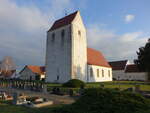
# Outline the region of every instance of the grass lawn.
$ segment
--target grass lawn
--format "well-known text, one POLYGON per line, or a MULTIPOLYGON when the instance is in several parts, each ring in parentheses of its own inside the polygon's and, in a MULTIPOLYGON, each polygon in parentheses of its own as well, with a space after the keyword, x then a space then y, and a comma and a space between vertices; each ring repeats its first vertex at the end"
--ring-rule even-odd
MULTIPOLYGON (((150 91, 150 82, 136 81, 112 81, 110 82, 104 82, 92 83, 88 83, 86 84, 86 88, 91 88, 92 87, 97 88, 95 87, 100 87, 100 84, 103 84, 105 88, 115 88, 126 89, 132 87, 133 87, 137 84, 140 84, 140 89, 143 91, 150 91)), ((47 85, 50 91, 53 87, 60 87, 63 85, 61 84, 54 84, 48 83, 47 85)), ((62 88, 62 90, 68 90, 66 88, 62 88)))
POLYGON ((116 88, 125 89, 133 87, 137 85, 138 84, 140 84, 140 89, 143 91, 150 91, 150 83, 146 82, 138 81, 110 81, 112 82, 107 82, 93 83, 87 83, 86 87, 100 87, 101 84, 103 84, 105 88, 116 88))
POLYGON ((47 86, 50 87, 61 87, 62 85, 63 84, 53 83, 47 83, 47 86))

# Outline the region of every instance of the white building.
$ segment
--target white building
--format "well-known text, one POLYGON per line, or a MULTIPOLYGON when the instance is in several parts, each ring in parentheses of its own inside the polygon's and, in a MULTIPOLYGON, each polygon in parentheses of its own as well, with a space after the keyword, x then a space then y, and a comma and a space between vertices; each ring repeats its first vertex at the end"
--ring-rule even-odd
POLYGON ((132 80, 143 81, 147 81, 148 79, 147 73, 139 70, 137 66, 134 64, 131 64, 127 65, 127 66, 125 70, 125 74, 126 80, 132 80))
POLYGON ((139 70, 137 66, 134 64, 130 64, 128 60, 124 60, 120 61, 117 61, 109 62, 110 66, 111 65, 113 72, 112 70, 112 75, 114 80, 128 80, 132 81, 130 80, 135 81, 133 80, 138 81, 144 81, 148 80, 147 75, 147 73, 139 70))
MULTIPOLYGON (((87 47, 86 30, 85 28, 81 17, 79 11, 76 12, 71 14, 65 17, 54 22, 54 23, 50 29, 47 33, 47 41, 46 60, 46 81, 49 82, 58 82, 63 83, 71 79, 78 79, 82 80, 86 82, 107 81, 108 81, 112 80, 111 75, 111 70, 110 66, 104 66, 103 70, 110 70, 110 77, 109 79, 105 78, 101 79, 95 77, 95 70, 99 68, 101 71, 103 67, 103 66, 99 67, 101 66, 94 64, 87 65, 87 47), (89 69, 91 69, 93 74, 93 78, 91 75, 91 79, 89 76, 89 69)), ((103 74, 107 74, 109 73, 105 73, 103 74)))
POLYGON ((87 78, 87 82, 101 82, 108 81, 112 81, 112 69, 111 67, 106 60, 100 51, 95 50, 90 48, 88 48, 87 51, 87 61, 88 67, 87 71, 88 69, 87 78))
POLYGON ((17 78, 24 80, 44 80, 45 78, 45 67, 43 66, 38 66, 28 65, 24 67, 19 73, 19 77, 17 78))
POLYGON ((126 79, 125 72, 125 70, 128 63, 129 65, 129 61, 127 60, 122 60, 120 61, 115 61, 109 62, 109 63, 112 68, 112 75, 114 80, 125 80, 126 79))

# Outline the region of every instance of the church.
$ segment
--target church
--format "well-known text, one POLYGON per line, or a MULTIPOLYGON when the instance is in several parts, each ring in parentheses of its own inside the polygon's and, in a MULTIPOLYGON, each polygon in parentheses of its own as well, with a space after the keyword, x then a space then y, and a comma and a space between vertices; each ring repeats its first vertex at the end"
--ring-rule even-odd
POLYGON ((71 79, 77 79, 81 80, 85 82, 95 82, 112 81, 112 69, 100 51, 95 50, 87 47, 87 43, 86 30, 81 17, 79 11, 77 11, 60 19, 55 21, 52 26, 47 32, 46 56, 46 65, 45 63, 46 69, 46 82, 53 82, 62 83, 66 82, 71 79))

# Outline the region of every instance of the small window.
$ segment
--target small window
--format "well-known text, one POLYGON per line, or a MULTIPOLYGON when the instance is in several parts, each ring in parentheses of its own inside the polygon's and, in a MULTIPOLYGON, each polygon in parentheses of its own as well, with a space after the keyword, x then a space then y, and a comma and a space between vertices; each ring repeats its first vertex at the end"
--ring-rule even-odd
POLYGON ((82 31, 78 30, 78 35, 81 36, 81 32, 82 31))
POLYGON ((99 69, 97 69, 97 77, 99 77, 99 69))
POLYGON ((102 70, 102 77, 104 77, 104 70, 102 70))
POLYGON ((55 33, 52 33, 52 40, 50 41, 54 42, 55 40, 55 33))
POLYGON ((90 77, 93 77, 93 70, 94 69, 90 68, 90 77))

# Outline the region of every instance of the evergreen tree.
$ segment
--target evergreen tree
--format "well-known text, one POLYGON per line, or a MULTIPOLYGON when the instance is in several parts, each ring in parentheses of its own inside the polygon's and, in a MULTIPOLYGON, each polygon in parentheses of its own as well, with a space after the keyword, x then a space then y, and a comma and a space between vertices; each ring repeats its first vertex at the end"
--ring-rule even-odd
POLYGON ((139 50, 140 51, 137 51, 138 58, 139 59, 135 60, 135 65, 136 63, 138 67, 141 71, 145 71, 148 72, 149 77, 148 75, 149 79, 150 77, 150 39, 148 39, 148 40, 144 47, 140 47, 139 50))

